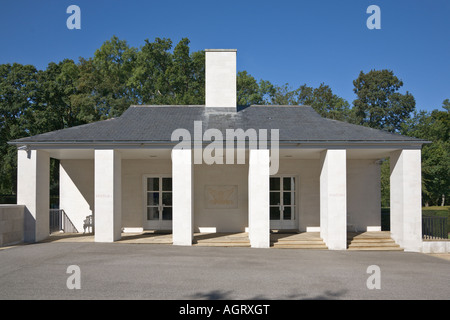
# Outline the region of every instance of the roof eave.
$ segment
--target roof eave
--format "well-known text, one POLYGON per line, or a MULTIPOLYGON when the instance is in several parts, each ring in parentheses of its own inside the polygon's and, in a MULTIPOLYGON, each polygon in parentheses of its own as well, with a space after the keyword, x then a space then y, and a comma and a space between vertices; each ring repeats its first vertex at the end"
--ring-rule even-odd
MULTIPOLYGON (((77 146, 84 147, 111 146, 135 146, 139 147, 148 146, 176 146, 180 141, 168 141, 164 140, 158 141, 121 141, 99 140, 82 140, 56 141, 20 141, 16 140, 8 142, 8 144, 18 146, 16 147, 27 146, 34 147, 32 146, 72 147, 77 146)), ((411 141, 413 140, 376 140, 370 141, 360 140, 279 140, 279 146, 324 146, 328 145, 339 146, 362 146, 366 145, 375 146, 414 146, 419 147, 423 145, 432 143, 431 141, 423 140, 411 141)), ((201 141, 206 145, 211 142, 206 141, 201 141)), ((272 141, 266 141, 270 144, 272 141)))

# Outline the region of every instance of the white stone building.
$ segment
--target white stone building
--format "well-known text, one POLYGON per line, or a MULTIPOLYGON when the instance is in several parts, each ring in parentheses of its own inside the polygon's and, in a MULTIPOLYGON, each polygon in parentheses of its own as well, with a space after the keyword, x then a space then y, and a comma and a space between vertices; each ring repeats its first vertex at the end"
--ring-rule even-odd
POLYGON ((270 247, 270 229, 285 229, 319 233, 330 250, 346 250, 348 228, 364 231, 381 231, 380 184, 380 159, 391 158, 391 237, 406 251, 420 251, 422 246, 421 229, 421 146, 425 141, 320 117, 310 106, 253 106, 241 108, 236 105, 236 50, 206 50, 206 106, 131 106, 121 117, 16 140, 11 142, 18 147, 18 204, 26 206, 26 241, 39 241, 49 236, 49 158, 60 159, 60 205, 79 230, 83 230, 83 220, 92 214, 95 222, 95 242, 112 242, 120 239, 122 232, 135 232, 145 230, 172 230, 173 245, 192 245, 193 232, 248 232, 251 247, 270 247), (240 129, 249 134, 252 129, 257 133, 258 146, 254 146, 249 138, 244 147, 215 141, 224 147, 223 157, 218 151, 212 154, 217 163, 210 164, 201 157, 211 151, 211 133, 216 137, 240 129), (189 135, 192 143, 179 149, 177 131, 189 135))

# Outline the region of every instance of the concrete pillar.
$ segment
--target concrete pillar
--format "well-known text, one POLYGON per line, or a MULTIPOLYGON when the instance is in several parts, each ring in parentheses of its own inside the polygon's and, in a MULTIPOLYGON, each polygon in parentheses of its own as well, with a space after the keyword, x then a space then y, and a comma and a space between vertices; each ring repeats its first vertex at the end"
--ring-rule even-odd
POLYGON ((121 153, 115 150, 95 150, 94 178, 95 200, 94 225, 95 227, 95 242, 113 242, 121 238, 122 219, 121 212, 121 163, 121 153))
POLYGON ((347 193, 346 170, 346 150, 331 150, 326 150, 321 153, 320 193, 320 233, 322 238, 330 250, 346 250, 347 246, 347 193))
POLYGON ((250 150, 249 153, 248 202, 249 220, 249 236, 251 247, 258 248, 270 248, 270 227, 269 204, 269 180, 270 170, 269 166, 270 162, 269 150, 250 150))
POLYGON ((21 205, 25 205, 24 220, 24 242, 36 242, 45 239, 49 236, 49 211, 50 207, 49 198, 49 172, 50 158, 47 152, 39 150, 18 150, 18 165, 17 188, 17 204, 21 205))
POLYGON ((173 206, 172 227, 173 245, 178 245, 191 246, 193 238, 193 178, 192 155, 192 151, 189 149, 174 149, 172 152, 172 180, 173 206))
POLYGON ((406 251, 410 251, 419 252, 422 245, 422 223, 421 200, 421 149, 415 149, 411 150, 407 149, 392 152, 390 156, 390 164, 391 168, 390 181, 390 213, 391 237, 406 251))
POLYGON ((205 49, 205 97, 206 107, 221 107, 236 108, 237 102, 236 71, 236 49, 205 49))

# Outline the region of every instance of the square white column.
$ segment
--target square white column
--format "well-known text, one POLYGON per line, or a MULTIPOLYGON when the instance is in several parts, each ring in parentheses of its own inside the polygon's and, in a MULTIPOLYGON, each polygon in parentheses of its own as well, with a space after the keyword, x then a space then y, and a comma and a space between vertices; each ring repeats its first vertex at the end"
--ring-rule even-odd
POLYGON ((47 152, 39 150, 18 150, 18 165, 17 188, 17 204, 25 205, 24 224, 24 242, 36 242, 45 239, 49 236, 49 211, 50 207, 49 198, 49 172, 50 158, 47 152))
POLYGON ((95 242, 113 242, 121 238, 122 219, 121 210, 122 212, 121 204, 121 153, 115 150, 95 150, 94 178, 95 180, 94 186, 95 190, 95 210, 94 214, 95 238, 95 242))
POLYGON ((406 251, 412 251, 417 252, 421 251, 422 241, 421 180, 421 149, 406 149, 392 152, 390 156, 391 175, 390 176, 390 213, 391 237, 406 251))
POLYGON ((347 246, 347 194, 346 171, 346 150, 338 150, 331 149, 321 152, 321 158, 320 187, 320 233, 322 238, 330 250, 346 250, 347 246))
POLYGON ((269 193, 270 159, 269 150, 249 150, 249 159, 248 196, 249 224, 249 236, 251 247, 256 248, 270 248, 270 230, 269 201, 269 193))
POLYGON ((172 197, 173 201, 172 208, 173 212, 172 221, 172 227, 173 245, 178 245, 191 246, 193 238, 193 178, 192 155, 192 151, 189 149, 174 149, 172 152, 172 197))

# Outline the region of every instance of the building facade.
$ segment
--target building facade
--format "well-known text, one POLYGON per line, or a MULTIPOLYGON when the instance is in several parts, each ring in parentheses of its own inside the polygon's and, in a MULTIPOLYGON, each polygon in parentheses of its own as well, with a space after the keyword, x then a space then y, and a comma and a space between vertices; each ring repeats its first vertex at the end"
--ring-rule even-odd
POLYGON ((193 232, 248 232, 252 247, 265 248, 270 246, 270 230, 296 230, 302 232, 318 232, 330 250, 346 250, 348 231, 381 231, 380 160, 390 158, 391 168, 391 236, 405 251, 420 251, 422 245, 421 230, 421 147, 425 141, 320 117, 310 106, 258 106, 240 107, 236 105, 236 50, 206 50, 206 104, 201 106, 131 106, 121 117, 25 138, 10 142, 18 147, 18 204, 26 206, 26 241, 40 241, 49 235, 49 158, 60 159, 60 206, 80 231, 86 216, 94 216, 96 242, 112 242, 118 240, 123 232, 137 232, 145 230, 171 230, 174 245, 192 245, 193 232))

